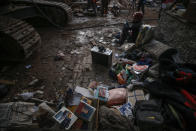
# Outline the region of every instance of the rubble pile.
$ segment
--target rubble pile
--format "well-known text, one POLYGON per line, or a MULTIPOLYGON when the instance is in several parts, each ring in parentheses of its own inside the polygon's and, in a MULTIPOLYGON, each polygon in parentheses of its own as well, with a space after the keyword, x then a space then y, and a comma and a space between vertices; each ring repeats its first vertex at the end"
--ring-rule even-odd
MULTIPOLYGON (((159 10, 158 4, 162 4, 162 11, 158 27, 153 24, 151 25, 141 22, 143 18, 143 14, 139 12, 134 13, 132 22, 126 20, 122 30, 122 24, 115 24, 115 22, 122 22, 121 16, 115 14, 111 14, 112 10, 102 18, 98 16, 94 17, 85 14, 85 10, 93 13, 92 9, 86 9, 87 0, 68 0, 67 3, 73 7, 75 13, 74 22, 62 30, 48 29, 40 31, 44 44, 37 56, 35 56, 22 64, 18 65, 14 69, 4 66, 0 71, 0 129, 12 129, 14 130, 19 128, 59 130, 115 130, 138 131, 192 131, 196 130, 196 91, 195 87, 196 83, 195 48, 194 44, 195 40, 195 30, 189 25, 183 24, 169 15, 166 9, 168 5, 163 2, 152 0, 147 0, 145 6, 151 11, 151 9, 159 10), (129 40, 134 33, 133 26, 138 22, 142 25, 138 27, 138 33, 135 40, 129 40), (135 19, 134 14, 139 14, 140 18, 135 19), (124 36, 124 32, 126 37, 122 44, 120 42, 124 36), (124 27, 128 27, 128 32, 123 31, 124 27), (104 22, 108 23, 107 27, 104 22)), ((126 9, 130 7, 130 0, 114 0, 113 2, 119 6, 121 3, 126 9)), ((176 7, 172 7, 169 12, 176 13, 176 7)), ((146 16, 149 16, 148 11, 146 16)), ((64 0, 58 0, 64 2, 64 0)))

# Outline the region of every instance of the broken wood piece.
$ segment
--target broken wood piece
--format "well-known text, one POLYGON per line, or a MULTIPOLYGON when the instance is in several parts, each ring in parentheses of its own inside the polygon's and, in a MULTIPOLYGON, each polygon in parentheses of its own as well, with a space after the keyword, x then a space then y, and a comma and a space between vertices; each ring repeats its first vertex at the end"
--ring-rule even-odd
POLYGON ((0 80, 0 84, 11 85, 15 85, 15 79, 14 81, 6 80, 2 80, 4 79, 0 80))
POLYGON ((99 111, 99 99, 97 99, 97 103, 96 112, 96 130, 98 130, 98 123, 99 111))

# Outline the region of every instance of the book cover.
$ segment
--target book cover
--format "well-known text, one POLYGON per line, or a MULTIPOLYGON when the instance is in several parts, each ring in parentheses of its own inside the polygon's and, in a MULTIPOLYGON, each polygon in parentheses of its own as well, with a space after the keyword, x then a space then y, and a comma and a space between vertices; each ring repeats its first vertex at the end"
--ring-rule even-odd
POLYGON ((54 119, 66 129, 70 129, 70 128, 74 123, 77 119, 77 116, 76 116, 68 109, 64 107, 62 107, 53 117, 54 119))
POLYGON ((108 101, 109 93, 108 88, 102 86, 98 86, 96 91, 95 92, 95 98, 100 100, 103 101, 108 101))
POLYGON ((130 119, 132 119, 133 118, 132 107, 130 103, 127 103, 125 104, 118 108, 118 109, 121 113, 123 115, 130 119))
POLYGON ((92 100, 89 99, 83 96, 82 95, 81 101, 83 101, 88 104, 91 105, 92 104, 92 100))
POLYGON ((79 105, 78 106, 78 107, 75 112, 76 115, 80 118, 87 121, 91 121, 92 118, 94 114, 96 109, 83 101, 81 101, 79 105))

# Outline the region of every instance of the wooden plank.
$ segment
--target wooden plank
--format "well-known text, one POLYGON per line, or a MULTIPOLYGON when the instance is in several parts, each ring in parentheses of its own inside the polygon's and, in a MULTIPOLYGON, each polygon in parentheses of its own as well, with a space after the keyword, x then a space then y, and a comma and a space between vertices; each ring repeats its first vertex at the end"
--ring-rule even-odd
POLYGON ((99 113, 98 115, 99 111, 99 98, 97 101, 96 114, 96 131, 98 130, 98 123, 99 113))
POLYGON ((11 85, 15 85, 15 81, 5 80, 1 79, 0 82, 0 84, 11 85))

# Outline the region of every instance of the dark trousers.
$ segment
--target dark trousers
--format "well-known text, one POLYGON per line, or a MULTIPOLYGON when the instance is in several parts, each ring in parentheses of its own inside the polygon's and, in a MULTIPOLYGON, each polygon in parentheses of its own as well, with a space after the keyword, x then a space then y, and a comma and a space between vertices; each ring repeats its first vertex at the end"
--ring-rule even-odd
POLYGON ((120 45, 124 44, 125 39, 126 40, 131 43, 135 43, 136 40, 139 33, 140 28, 142 23, 140 22, 135 23, 135 22, 130 25, 129 26, 128 22, 126 22, 123 27, 119 42, 120 45))
POLYGON ((126 38, 130 38, 130 33, 129 32, 130 28, 128 23, 125 23, 123 26, 122 32, 120 38, 119 43, 120 45, 124 44, 124 41, 128 39, 126 38))
POLYGON ((95 15, 97 12, 96 2, 95 2, 92 0, 88 0, 88 4, 87 7, 88 9, 92 7, 94 11, 95 15))
POLYGON ((104 14, 108 12, 108 8, 109 0, 104 0, 100 1, 102 2, 102 9, 101 13, 104 14))
POLYGON ((144 10, 144 3, 143 2, 139 2, 138 4, 138 8, 137 11, 143 10, 142 11, 143 15, 145 11, 144 10))

